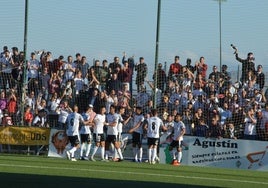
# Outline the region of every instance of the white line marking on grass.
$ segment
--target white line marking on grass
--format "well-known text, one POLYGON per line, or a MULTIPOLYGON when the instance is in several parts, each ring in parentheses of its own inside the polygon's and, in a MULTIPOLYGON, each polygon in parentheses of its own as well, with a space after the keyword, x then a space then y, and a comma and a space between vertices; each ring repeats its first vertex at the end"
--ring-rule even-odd
POLYGON ((220 178, 212 178, 206 177, 190 176, 176 175, 158 174, 151 173, 133 172, 126 172, 109 170, 105 170, 87 169, 80 168, 78 169, 74 168, 60 167, 51 167, 39 166, 21 165, 4 164, 0 164, 0 166, 10 167, 14 167, 19 168, 17 167, 24 168, 28 168, 47 169, 68 170, 84 171, 93 172, 115 173, 119 174, 123 174, 142 175, 153 176, 166 177, 183 178, 192 179, 207 180, 218 181, 222 181, 227 182, 225 181, 231 182, 246 183, 257 184, 268 185, 268 182, 249 181, 247 180, 236 180, 220 178))

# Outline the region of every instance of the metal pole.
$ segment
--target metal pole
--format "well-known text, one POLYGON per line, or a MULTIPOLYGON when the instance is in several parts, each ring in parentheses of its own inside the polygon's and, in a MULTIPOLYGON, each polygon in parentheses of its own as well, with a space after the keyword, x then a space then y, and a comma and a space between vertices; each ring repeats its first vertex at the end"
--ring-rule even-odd
POLYGON ((24 107, 26 94, 27 76, 27 40, 28 22, 28 0, 25 0, 25 11, 24 28, 24 55, 23 72, 23 80, 21 84, 22 84, 21 105, 21 122, 23 126, 24 124, 24 107))
POLYGON ((221 26, 222 28, 221 19, 221 6, 222 2, 228 1, 226 0, 215 0, 213 1, 218 1, 219 5, 219 40, 220 38, 219 44, 220 42, 219 46, 220 50, 219 48, 220 54, 220 71, 222 71, 222 30, 221 26))
POLYGON ((157 96, 156 92, 157 86, 157 81, 158 77, 157 73, 158 63, 158 54, 159 42, 159 38, 160 24, 160 20, 161 4, 161 0, 158 0, 158 4, 157 19, 156 37, 156 41, 155 58, 155 73, 154 90, 154 101, 153 105, 155 109, 157 105, 157 96))
POLYGON ((221 42, 222 38, 221 34, 222 36, 221 32, 222 28, 221 30, 221 0, 219 2, 219 27, 220 37, 219 35, 220 39, 220 73, 222 70, 222 40, 221 42))

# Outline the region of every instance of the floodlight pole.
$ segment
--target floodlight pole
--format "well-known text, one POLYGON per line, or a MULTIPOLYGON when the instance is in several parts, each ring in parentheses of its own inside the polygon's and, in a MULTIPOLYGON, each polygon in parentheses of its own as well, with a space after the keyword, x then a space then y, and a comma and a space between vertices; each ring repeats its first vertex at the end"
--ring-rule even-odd
POLYGON ((219 47, 220 49, 219 48, 220 54, 220 71, 222 71, 222 31, 221 16, 221 6, 222 2, 227 1, 225 0, 216 0, 214 1, 218 1, 219 5, 219 41, 220 39, 219 44, 220 45, 219 47))
POLYGON ((22 90, 21 99, 21 125, 24 126, 24 111, 25 105, 24 107, 26 95, 27 75, 27 41, 28 23, 28 0, 25 0, 25 10, 24 27, 24 44, 23 49, 24 53, 23 68, 23 79, 21 84, 22 90))
POLYGON ((222 35, 221 30, 222 32, 221 25, 221 0, 219 0, 219 29, 220 37, 219 35, 220 39, 220 73, 222 70, 222 35))
POLYGON ((160 21, 161 5, 161 0, 158 0, 158 4, 157 19, 156 37, 156 41, 155 56, 155 66, 154 73, 155 71, 154 76, 155 74, 154 79, 154 89, 153 87, 154 93, 154 98, 153 105, 155 109, 157 105, 157 81, 158 77, 157 73, 158 63, 158 57, 159 41, 159 37, 160 25, 160 21))

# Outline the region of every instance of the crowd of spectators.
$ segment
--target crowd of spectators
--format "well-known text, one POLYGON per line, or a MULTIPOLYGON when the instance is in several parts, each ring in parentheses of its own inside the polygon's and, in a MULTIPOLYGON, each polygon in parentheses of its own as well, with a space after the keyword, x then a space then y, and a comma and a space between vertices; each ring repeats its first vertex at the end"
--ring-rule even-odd
POLYGON ((235 59, 243 64, 241 81, 233 83, 227 65, 222 65, 219 70, 215 64, 210 71, 203 56, 193 65, 189 57, 184 65, 180 61, 180 57, 175 55, 174 62, 170 64, 168 72, 164 70, 162 64, 158 63, 158 68, 151 77, 148 77, 148 69, 145 59, 141 56, 136 64, 133 56, 129 57, 124 53, 121 62, 119 57, 114 57, 113 62, 109 63, 108 60, 95 60, 93 65, 88 64, 86 57, 77 52, 74 57, 70 55, 66 59, 62 55, 55 59, 52 58, 52 52, 44 51, 32 52, 27 63, 27 84, 23 83, 23 68, 24 54, 15 47, 10 51, 6 45, 0 55, 0 84, 1 90, 0 97, 1 125, 5 126, 12 125, 18 125, 23 121, 25 126, 48 127, 52 125, 57 128, 64 128, 67 116, 72 111, 72 107, 76 104, 80 113, 84 112, 90 104, 97 114, 101 106, 105 106, 108 114, 111 105, 126 108, 126 117, 130 116, 137 106, 141 107, 146 118, 153 106, 155 100, 160 117, 167 126, 174 118, 177 113, 182 114, 182 120, 186 127, 186 135, 222 138, 262 140, 268 140, 268 107, 265 94, 265 76, 262 69, 262 64, 255 67, 253 53, 249 53, 247 59, 241 59, 236 51, 235 59), (137 92, 134 97, 132 83, 137 84, 137 92), (24 101, 20 99, 25 88, 27 92, 24 101), (22 106, 24 114, 20 115, 22 106))

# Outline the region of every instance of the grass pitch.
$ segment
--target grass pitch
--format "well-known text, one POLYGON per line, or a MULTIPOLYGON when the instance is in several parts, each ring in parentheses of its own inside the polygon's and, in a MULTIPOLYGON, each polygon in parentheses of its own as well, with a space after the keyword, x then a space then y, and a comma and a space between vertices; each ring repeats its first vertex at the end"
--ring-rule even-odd
POLYGON ((212 187, 234 187, 238 188, 257 187, 268 187, 268 172, 264 172, 247 170, 239 170, 186 166, 175 166, 159 164, 151 165, 147 163, 137 163, 125 161, 121 162, 100 162, 82 161, 72 162, 65 159, 51 158, 39 156, 5 155, 0 155, 0 177, 1 187, 34 187, 43 188, 62 187, 66 188, 71 187, 91 187, 89 188, 98 187, 119 188, 123 187, 130 188, 139 188, 148 187, 152 188, 165 187, 195 187, 199 188, 212 187))

